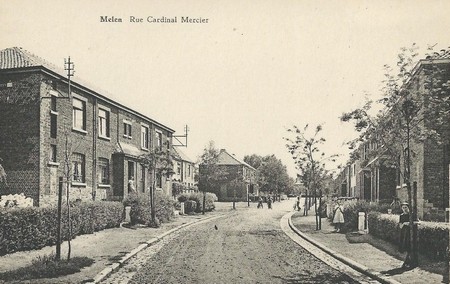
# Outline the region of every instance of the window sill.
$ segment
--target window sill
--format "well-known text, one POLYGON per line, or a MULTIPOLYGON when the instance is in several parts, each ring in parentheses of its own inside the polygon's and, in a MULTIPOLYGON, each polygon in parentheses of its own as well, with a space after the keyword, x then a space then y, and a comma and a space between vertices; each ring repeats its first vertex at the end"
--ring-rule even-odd
POLYGON ((58 115, 60 113, 56 112, 58 111, 50 110, 50 114, 54 115, 58 115))
POLYGON ((141 147, 141 150, 145 151, 149 151, 149 149, 147 148, 141 147))
POLYGON ((85 134, 89 133, 85 130, 77 128, 72 128, 73 131, 79 132, 85 134))
POLYGON ((98 184, 98 188, 109 188, 112 187, 108 184, 98 184))
POLYGON ((100 136, 99 134, 98 138, 109 141, 111 140, 111 137, 104 136, 100 136))
POLYGON ((125 138, 132 139, 132 136, 129 136, 124 134, 123 137, 125 138))
POLYGON ((73 182, 73 180, 71 184, 72 186, 81 187, 86 187, 87 185, 86 183, 78 182, 73 182))
POLYGON ((60 164, 61 163, 55 162, 48 162, 48 166, 54 167, 58 167, 60 164))

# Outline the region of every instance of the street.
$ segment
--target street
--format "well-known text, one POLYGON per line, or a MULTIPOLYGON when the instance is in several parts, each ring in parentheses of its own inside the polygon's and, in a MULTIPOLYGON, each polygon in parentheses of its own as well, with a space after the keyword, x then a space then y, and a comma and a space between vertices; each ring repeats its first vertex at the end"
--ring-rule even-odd
POLYGON ((280 228, 280 220, 282 216, 292 209, 293 200, 275 203, 272 210, 267 209, 267 205, 262 209, 256 209, 256 203, 251 204, 251 208, 247 208, 245 203, 239 203, 237 210, 228 216, 181 230, 164 240, 138 254, 136 258, 131 261, 107 279, 104 283, 280 283, 358 283, 349 277, 330 267, 293 242, 280 228))

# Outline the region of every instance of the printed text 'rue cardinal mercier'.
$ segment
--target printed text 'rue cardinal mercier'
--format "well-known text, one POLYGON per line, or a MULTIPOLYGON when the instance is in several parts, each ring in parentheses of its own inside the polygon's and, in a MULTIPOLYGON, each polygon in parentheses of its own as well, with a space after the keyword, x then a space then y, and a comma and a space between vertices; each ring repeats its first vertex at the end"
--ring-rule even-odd
MULTIPOLYGON (((208 18, 198 17, 181 16, 181 17, 176 16, 170 17, 163 16, 157 17, 151 16, 143 17, 129 16, 128 22, 133 23, 170 23, 198 23, 202 24, 210 22, 208 18)), ((125 22, 124 18, 113 16, 100 16, 100 22, 111 23, 120 23, 125 22)))

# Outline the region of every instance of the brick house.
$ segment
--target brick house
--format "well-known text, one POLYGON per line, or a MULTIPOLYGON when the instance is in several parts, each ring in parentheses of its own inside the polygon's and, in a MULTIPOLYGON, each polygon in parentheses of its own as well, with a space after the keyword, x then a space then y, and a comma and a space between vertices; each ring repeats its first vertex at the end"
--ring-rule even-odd
MULTIPOLYGON (((236 201, 247 201, 248 195, 258 195, 258 188, 256 184, 256 169, 238 158, 233 154, 228 153, 225 149, 221 149, 218 156, 218 160, 217 164, 219 168, 221 168, 225 175, 224 179, 214 188, 209 190, 217 195, 219 201, 233 201, 236 193, 236 201)), ((199 172, 200 180, 202 177, 202 165, 200 165, 199 172)))
POLYGON ((193 189, 196 184, 194 179, 195 169, 195 163, 183 152, 177 147, 173 147, 174 161, 174 170, 173 168, 174 173, 172 177, 172 180, 183 184, 189 188, 193 189))
MULTIPOLYGON (((443 211, 449 207, 449 190, 450 138, 450 122, 442 128, 436 130, 442 137, 441 144, 429 139, 422 142, 413 142, 410 146, 413 153, 411 171, 411 182, 417 182, 418 209, 420 219, 431 213, 438 213, 443 215, 443 211)), ((385 157, 381 156, 374 157, 369 154, 381 146, 376 141, 366 141, 357 149, 359 158, 355 161, 358 174, 356 178, 356 192, 359 192, 359 198, 366 200, 378 202, 391 202, 395 196, 402 201, 407 201, 407 190, 399 170, 385 162, 385 157)), ((413 76, 402 88, 412 89, 414 94, 426 94, 425 86, 427 77, 426 70, 432 65, 442 71, 443 82, 448 82, 450 78, 450 54, 448 53, 431 59, 420 60, 413 70, 413 76)), ((339 176, 337 184, 343 185, 347 181, 345 171, 339 176)), ((425 117, 423 121, 425 128, 431 129, 433 126, 431 121, 425 117)), ((399 162, 403 161, 403 153, 398 153, 399 162)), ((447 92, 444 96, 450 96, 447 92)), ((450 121, 448 116, 445 120, 450 121)), ((399 167, 403 167, 402 162, 399 167)))
POLYGON ((8 188, 1 189, 0 194, 11 193, 22 193, 34 199, 35 205, 40 206, 55 202, 58 188, 58 178, 64 176, 66 164, 70 166, 71 198, 95 200, 121 200, 129 194, 129 180, 133 177, 136 190, 142 193, 148 192, 152 179, 156 178, 157 188, 169 193, 170 183, 166 177, 153 177, 138 161, 139 156, 146 153, 153 147, 171 147, 174 130, 107 97, 105 93, 97 91, 92 87, 76 78, 71 81, 71 94, 69 98, 69 86, 65 71, 23 49, 16 47, 0 50, 0 156, 4 160, 3 165, 8 175, 8 188))

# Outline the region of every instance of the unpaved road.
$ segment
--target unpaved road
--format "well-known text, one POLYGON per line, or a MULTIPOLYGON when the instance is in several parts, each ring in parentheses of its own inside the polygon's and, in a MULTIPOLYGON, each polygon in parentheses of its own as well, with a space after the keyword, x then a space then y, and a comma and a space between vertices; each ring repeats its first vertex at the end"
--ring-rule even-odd
POLYGON ((206 223, 193 226, 180 231, 162 244, 150 250, 147 254, 143 253, 136 261, 122 268, 104 282, 137 283, 357 283, 356 281, 325 264, 300 247, 284 234, 280 227, 280 218, 291 209, 292 201, 286 201, 282 203, 275 203, 273 209, 256 209, 254 203, 250 209, 240 203, 237 211, 229 216, 206 223))

